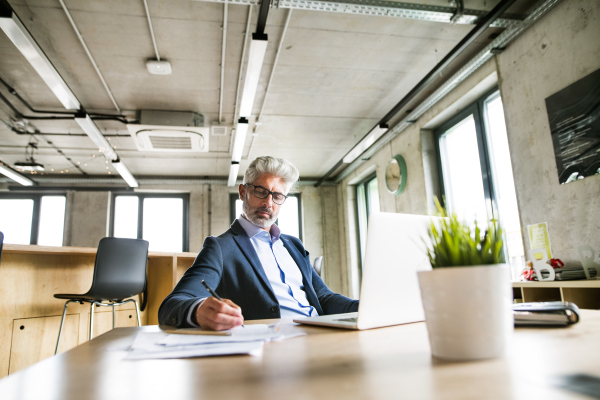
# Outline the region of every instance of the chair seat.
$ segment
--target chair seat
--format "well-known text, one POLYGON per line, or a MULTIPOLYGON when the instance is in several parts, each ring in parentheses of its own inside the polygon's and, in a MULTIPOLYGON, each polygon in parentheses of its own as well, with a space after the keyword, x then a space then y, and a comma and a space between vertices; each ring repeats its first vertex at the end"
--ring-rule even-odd
POLYGON ((98 302, 105 301, 109 301, 120 302, 124 299, 103 299, 95 298, 86 294, 54 294, 54 297, 58 299, 69 300, 73 300, 90 301, 88 302, 94 301, 98 302))

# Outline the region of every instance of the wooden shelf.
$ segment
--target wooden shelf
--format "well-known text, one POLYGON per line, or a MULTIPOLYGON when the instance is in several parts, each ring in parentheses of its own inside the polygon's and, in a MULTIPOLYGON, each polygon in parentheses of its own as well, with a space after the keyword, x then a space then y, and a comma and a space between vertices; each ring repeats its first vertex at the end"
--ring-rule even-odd
POLYGON ((546 282, 532 281, 512 281, 514 300, 525 302, 560 301, 565 301, 574 303, 581 309, 600 309, 600 280, 576 280, 572 281, 550 281, 546 282))
MULTIPOLYGON (((54 293, 85 293, 91 285, 97 248, 4 244, 2 255, 2 263, 0 270, 0 378, 53 354, 56 338, 65 301, 53 298, 54 293), (23 343, 15 349, 11 343, 23 343), (28 346, 35 342, 37 346, 28 346)), ((185 271, 194 263, 197 253, 152 252, 148 254, 147 274, 148 278, 148 304, 141 316, 143 326, 158 324, 158 309, 162 301, 172 290, 185 271)), ((65 326, 65 336, 72 338, 61 344, 61 352, 73 346, 87 341, 89 306, 72 303, 68 308, 69 322, 65 326)), ((94 327, 96 336, 112 328, 111 310, 98 309, 94 327)), ((117 307, 117 326, 135 325, 134 307, 132 303, 117 307)))
POLYGON ((549 288, 551 287, 556 288, 560 287, 581 288, 600 288, 600 280, 574 280, 572 281, 551 281, 547 282, 531 281, 513 281, 512 284, 513 287, 520 287, 525 288, 538 287, 542 288, 543 287, 549 288))

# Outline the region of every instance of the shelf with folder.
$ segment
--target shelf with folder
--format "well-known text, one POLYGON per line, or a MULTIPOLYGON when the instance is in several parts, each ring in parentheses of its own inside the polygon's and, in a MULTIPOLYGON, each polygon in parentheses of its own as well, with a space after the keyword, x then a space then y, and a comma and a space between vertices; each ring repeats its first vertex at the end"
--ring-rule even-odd
POLYGON ((514 298, 518 301, 526 302, 545 301, 564 301, 576 303, 579 308, 588 309, 600 309, 600 280, 575 280, 571 281, 551 281, 547 282, 531 281, 518 281, 512 282, 514 298))

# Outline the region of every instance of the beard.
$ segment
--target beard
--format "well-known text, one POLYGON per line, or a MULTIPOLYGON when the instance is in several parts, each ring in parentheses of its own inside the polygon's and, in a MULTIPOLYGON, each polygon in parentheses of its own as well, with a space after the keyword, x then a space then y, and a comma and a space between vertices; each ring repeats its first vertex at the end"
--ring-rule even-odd
POLYGON ((243 202, 243 212, 247 219, 254 224, 262 228, 268 229, 278 218, 278 214, 272 208, 264 207, 260 207, 252 208, 249 204, 247 197, 249 193, 246 193, 243 202), (260 212, 265 212, 269 214, 268 218, 258 214, 260 212))

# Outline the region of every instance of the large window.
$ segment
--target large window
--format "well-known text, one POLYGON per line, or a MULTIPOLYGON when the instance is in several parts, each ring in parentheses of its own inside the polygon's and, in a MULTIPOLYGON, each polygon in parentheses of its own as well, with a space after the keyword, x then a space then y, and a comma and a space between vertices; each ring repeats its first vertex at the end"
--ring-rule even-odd
POLYGON ((153 251, 176 252, 189 251, 189 194, 162 194, 148 193, 122 194, 114 193, 111 208, 111 216, 110 235, 115 237, 143 239, 149 241, 149 250, 153 251))
POLYGON ((362 277, 362 265, 364 261, 366 245, 368 220, 371 213, 380 211, 378 184, 376 174, 372 174, 356 186, 357 215, 358 219, 358 226, 361 262, 361 267, 359 270, 359 282, 362 277))
POLYGON ((494 89, 483 96, 471 105, 434 131, 437 144, 439 166, 441 170, 440 192, 444 195, 447 208, 456 213, 462 219, 469 221, 477 220, 479 227, 487 226, 487 220, 494 218, 500 221, 505 231, 505 253, 513 271, 513 278, 524 265, 524 254, 520 224, 502 103, 498 90, 494 89))
POLYGON ((4 242, 14 244, 33 244, 49 246, 63 246, 66 198, 64 194, 1 194, 0 199, 0 231, 4 233, 4 242))
MULTIPOLYGON (((281 206, 278 218, 275 223, 280 229, 282 233, 296 237, 302 240, 302 224, 301 201, 301 197, 299 193, 288 194, 288 197, 283 205, 281 206)), ((239 194, 235 193, 230 195, 230 219, 232 223, 242 212, 242 206, 243 202, 239 198, 239 194)))

